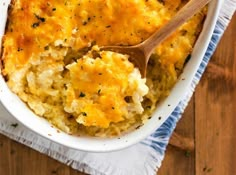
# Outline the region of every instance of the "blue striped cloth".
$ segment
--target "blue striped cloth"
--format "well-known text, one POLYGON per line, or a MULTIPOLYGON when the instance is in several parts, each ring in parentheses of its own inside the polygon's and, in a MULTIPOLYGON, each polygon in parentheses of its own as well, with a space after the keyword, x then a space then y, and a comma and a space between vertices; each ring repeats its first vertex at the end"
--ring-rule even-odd
POLYGON ((73 150, 52 142, 30 131, 19 123, 19 127, 12 127, 12 124, 18 122, 0 105, 0 133, 1 133, 42 153, 46 154, 55 159, 70 166, 75 169, 91 174, 98 175, 148 175, 155 174, 160 166, 165 154, 166 147, 168 143, 169 139, 190 99, 196 86, 200 79, 211 57, 235 10, 236 0, 225 0, 210 43, 206 52, 192 82, 191 87, 186 97, 181 101, 179 103, 164 124, 150 136, 141 142, 126 149, 110 153, 91 153, 73 150))

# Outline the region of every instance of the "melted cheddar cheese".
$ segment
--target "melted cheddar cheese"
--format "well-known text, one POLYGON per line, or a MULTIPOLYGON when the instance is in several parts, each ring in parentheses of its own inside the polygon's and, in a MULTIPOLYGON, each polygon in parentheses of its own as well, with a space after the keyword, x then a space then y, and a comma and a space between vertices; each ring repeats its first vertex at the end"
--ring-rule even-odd
MULTIPOLYGON (((132 76, 132 72, 134 72, 134 68, 133 64, 128 61, 128 57, 123 55, 111 52, 101 52, 101 58, 98 57, 95 59, 89 54, 80 59, 75 63, 68 65, 66 69, 69 69, 70 82, 67 87, 65 108, 67 112, 72 113, 76 116, 76 121, 86 126, 98 126, 102 127, 107 128, 111 122, 117 123, 124 120, 128 115, 129 110, 127 109, 128 105, 125 98, 129 96, 133 96, 133 93, 136 92, 138 87, 141 83, 138 82, 137 79, 132 79, 128 76, 132 76)), ((144 90, 140 97, 146 95, 148 91, 147 87, 143 87, 144 90)), ((140 76, 140 74, 135 74, 135 76, 140 76)), ((137 113, 141 113, 144 111, 142 110, 137 113)))
POLYGON ((133 1, 121 0, 117 1, 103 0, 92 0, 94 1, 84 0, 80 1, 74 0, 52 0, 48 1, 40 0, 34 1, 20 0, 16 0, 14 6, 11 10, 10 18, 4 44, 6 57, 12 61, 6 62, 5 69, 7 72, 11 72, 12 67, 19 68, 26 64, 33 54, 38 54, 44 51, 45 47, 51 44, 55 44, 59 40, 65 46, 72 47, 77 50, 90 46, 92 42, 95 42, 99 45, 117 45, 121 44, 126 45, 131 45, 139 43, 145 39, 162 24, 167 20, 170 15, 165 10, 162 4, 158 3, 154 0, 147 1, 143 0, 133 1), (164 18, 160 16, 165 16, 164 18))

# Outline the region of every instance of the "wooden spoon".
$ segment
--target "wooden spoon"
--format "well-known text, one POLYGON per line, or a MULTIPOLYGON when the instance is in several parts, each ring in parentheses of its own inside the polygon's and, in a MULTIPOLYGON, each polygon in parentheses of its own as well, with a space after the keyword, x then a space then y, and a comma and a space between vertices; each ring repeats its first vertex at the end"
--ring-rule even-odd
POLYGON ((134 63, 139 69, 141 73, 141 74, 144 78, 146 75, 146 71, 148 62, 151 55, 154 49, 165 39, 169 36, 180 26, 184 23, 212 0, 190 0, 168 23, 157 31, 146 40, 141 43, 137 45, 131 46, 105 46, 101 47, 101 50, 108 50, 120 53, 129 55, 130 57, 130 61, 134 63))

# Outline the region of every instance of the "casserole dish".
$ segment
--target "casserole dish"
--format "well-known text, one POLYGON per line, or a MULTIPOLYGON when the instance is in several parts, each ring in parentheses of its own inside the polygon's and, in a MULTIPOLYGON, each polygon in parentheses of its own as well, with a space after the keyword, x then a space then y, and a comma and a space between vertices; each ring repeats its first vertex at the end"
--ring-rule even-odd
MULTIPOLYGON (((33 131, 51 140, 72 148, 80 150, 97 152, 101 152, 112 151, 124 148, 136 143, 143 139, 149 135, 153 132, 166 120, 180 100, 185 96, 185 93, 190 86, 190 84, 195 74, 209 43, 211 36, 213 32, 219 11, 220 5, 222 1, 213 1, 209 6, 207 17, 205 21, 204 27, 193 50, 191 59, 185 67, 178 81, 171 91, 170 95, 158 105, 157 109, 153 112, 153 117, 149 120, 141 127, 139 129, 118 137, 110 138, 101 138, 87 137, 83 136, 79 137, 74 136, 63 133, 62 132, 58 133, 56 129, 51 127, 51 125, 44 119, 37 116, 14 94, 10 91, 3 77, 0 77, 0 99, 3 104, 10 113, 18 120, 27 127, 33 131)), ((5 27, 7 14, 7 7, 8 1, 6 1, 1 4, 1 11, 4 12, 5 11, 1 17, 0 24, 0 37, 4 34, 5 27)))

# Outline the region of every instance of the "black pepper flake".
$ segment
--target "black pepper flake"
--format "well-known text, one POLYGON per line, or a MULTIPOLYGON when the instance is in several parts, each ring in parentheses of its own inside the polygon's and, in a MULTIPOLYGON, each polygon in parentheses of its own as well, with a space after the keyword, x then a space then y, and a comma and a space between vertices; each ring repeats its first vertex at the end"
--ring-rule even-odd
POLYGON ((36 28, 41 24, 38 22, 34 23, 33 23, 31 27, 34 28, 36 28))
POLYGON ((38 16, 40 15, 35 14, 34 14, 37 19, 42 22, 45 22, 47 20, 43 17, 38 16))
POLYGON ((180 32, 182 36, 184 36, 189 32, 186 30, 181 30, 180 32))
POLYGON ((79 96, 80 97, 85 97, 86 96, 82 91, 79 96))
POLYGON ((83 25, 87 25, 87 24, 86 20, 84 23, 83 21, 83 25))
POLYGON ((80 113, 84 116, 87 116, 87 113, 85 112, 80 113))
POLYGON ((131 103, 132 101, 132 97, 131 96, 127 96, 123 99, 128 103, 131 103))
POLYGON ((108 25, 107 27, 106 25, 106 28, 110 28, 111 26, 112 25, 108 25))
POLYGON ((98 95, 102 94, 101 93, 101 89, 98 90, 98 95))
POLYGON ((15 128, 18 126, 18 123, 15 123, 10 125, 15 128))
POLYGON ((184 64, 185 65, 188 63, 191 58, 191 54, 189 54, 186 58, 184 64))
POLYGON ((157 118, 160 120, 163 118, 161 116, 157 118))
POLYGON ((10 153, 12 156, 15 152, 15 150, 11 149, 10 153))
POLYGON ((204 167, 203 169, 204 173, 207 169, 207 167, 204 167))
POLYGON ((158 0, 158 2, 159 2, 164 5, 165 5, 165 1, 163 0, 158 0))
POLYGON ((203 172, 210 173, 212 170, 212 168, 208 168, 206 165, 203 169, 203 172))
POLYGON ((52 11, 56 11, 56 8, 53 8, 52 11))
POLYGON ((112 107, 113 110, 115 110, 115 107, 112 107))
POLYGON ((97 74, 100 75, 102 75, 102 73, 97 74))
POLYGON ((49 50, 49 46, 45 46, 44 49, 45 50, 49 50))
POLYGON ((71 115, 66 118, 71 119, 75 118, 71 115))
POLYGON ((18 48, 17 51, 19 52, 23 50, 22 48, 18 48))

